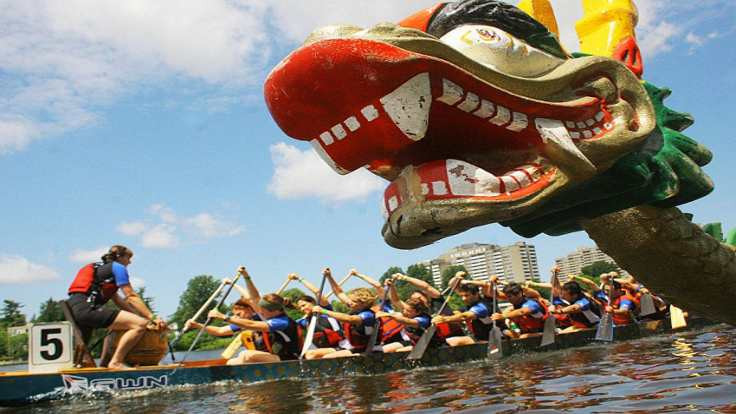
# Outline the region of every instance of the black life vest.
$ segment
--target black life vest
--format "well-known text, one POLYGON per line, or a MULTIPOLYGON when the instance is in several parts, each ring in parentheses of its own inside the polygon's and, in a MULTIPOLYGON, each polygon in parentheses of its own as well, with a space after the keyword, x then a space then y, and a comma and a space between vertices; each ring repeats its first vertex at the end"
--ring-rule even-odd
POLYGON ((580 328, 589 328, 597 325, 600 320, 601 314, 601 309, 597 301, 586 295, 583 296, 588 299, 590 305, 590 309, 582 312, 570 313, 569 316, 573 326, 580 328))
POLYGON ((281 331, 263 331, 263 338, 265 346, 268 352, 279 356, 283 360, 289 360, 298 359, 300 352, 300 337, 297 323, 287 315, 288 325, 286 329, 281 331))
POLYGON ((110 262, 105 264, 98 262, 96 263, 89 263, 80 269, 68 290, 68 294, 79 293, 84 294, 88 296, 88 300, 96 306, 102 306, 114 296, 118 288, 115 282, 115 277, 112 268, 114 262, 110 262))
POLYGON ((329 348, 338 346, 339 342, 344 339, 343 333, 339 322, 333 318, 325 317, 318 317, 316 324, 312 343, 318 348, 329 348))

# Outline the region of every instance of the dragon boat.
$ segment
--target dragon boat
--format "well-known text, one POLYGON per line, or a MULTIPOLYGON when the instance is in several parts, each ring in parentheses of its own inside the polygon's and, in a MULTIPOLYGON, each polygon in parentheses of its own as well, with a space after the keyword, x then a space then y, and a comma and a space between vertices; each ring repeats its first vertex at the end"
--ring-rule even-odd
MULTIPOLYGON (((70 398, 92 392, 111 392, 152 389, 181 385, 204 385, 222 381, 237 381, 245 383, 290 378, 305 378, 359 374, 378 374, 397 370, 446 365, 486 359, 488 346, 482 342, 471 345, 452 347, 429 348, 421 360, 414 361, 406 359, 407 353, 375 353, 352 357, 318 360, 299 360, 268 363, 256 363, 228 366, 225 359, 186 362, 182 365, 141 366, 131 370, 113 370, 105 368, 87 368, 63 370, 56 373, 0 372, 0 407, 20 406, 45 401, 70 398)), ((501 348, 503 356, 540 352, 579 347, 595 342, 596 329, 591 329, 557 335, 554 344, 540 348, 540 336, 513 340, 505 339, 501 348)), ((614 341, 623 341, 680 331, 672 329, 669 320, 661 320, 614 327, 614 341)), ((691 318, 688 322, 688 329, 698 329, 715 324, 705 319, 691 318)))

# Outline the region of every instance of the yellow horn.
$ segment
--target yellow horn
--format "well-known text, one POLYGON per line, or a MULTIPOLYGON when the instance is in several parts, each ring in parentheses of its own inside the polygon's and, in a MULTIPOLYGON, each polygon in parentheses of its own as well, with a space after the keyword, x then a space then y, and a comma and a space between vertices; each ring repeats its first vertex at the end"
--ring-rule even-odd
POLYGON ((536 20, 543 24, 549 31, 553 33, 559 38, 559 31, 556 18, 552 7, 549 0, 521 0, 517 7, 524 11, 536 20))

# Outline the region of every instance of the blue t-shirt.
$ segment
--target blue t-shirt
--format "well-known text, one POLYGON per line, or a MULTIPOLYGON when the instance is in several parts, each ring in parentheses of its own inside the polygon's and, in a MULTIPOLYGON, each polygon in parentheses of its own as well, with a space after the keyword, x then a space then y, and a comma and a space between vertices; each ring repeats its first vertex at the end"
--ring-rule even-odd
POLYGON ((607 302, 608 300, 608 295, 602 290, 597 290, 599 291, 595 291, 593 295, 594 295, 595 298, 604 302, 607 302))
POLYGON ((634 308, 634 305, 632 301, 626 298, 622 298, 619 302, 619 309, 623 309, 630 310, 634 308))
POLYGON ((269 332, 283 331, 287 329, 289 325, 289 319, 287 315, 281 315, 267 320, 266 322, 269 328, 269 332))
POLYGON ((115 283, 118 287, 130 284, 129 275, 126 267, 118 262, 112 262, 112 272, 115 279, 115 283))
MULTIPOLYGON (((228 324, 233 333, 241 331, 243 328, 240 327, 240 326, 230 323, 232 324, 228 324)), ((257 321, 261 321, 261 319, 259 315, 255 314, 250 320, 257 321)))
POLYGON ((356 315, 361 318, 363 327, 364 326, 374 326, 376 322, 375 315, 372 311, 368 310, 365 310, 360 312, 356 315))
POLYGON ((382 303, 380 307, 380 310, 384 312, 393 312, 393 308, 390 301, 388 299, 382 303))
POLYGON ((553 305, 558 306, 563 306, 565 307, 571 305, 567 301, 559 297, 553 297, 552 302, 553 305))
POLYGON ((590 310, 591 308, 591 304, 589 300, 585 297, 583 297, 575 302, 575 304, 580 305, 581 309, 579 310, 583 311, 590 310))
POLYGON ((427 329, 431 324, 431 320, 429 316, 425 315, 420 315, 412 319, 416 320, 419 324, 419 328, 423 329, 427 329))
POLYGON ((473 313, 475 315, 477 319, 481 319, 488 318, 491 314, 489 310, 485 304, 481 302, 480 302, 470 307, 469 311, 473 313))
POLYGON ((531 310, 531 316, 535 318, 540 318, 544 316, 544 311, 540 304, 536 301, 527 298, 526 301, 519 306, 514 306, 515 309, 522 308, 526 308, 531 310))

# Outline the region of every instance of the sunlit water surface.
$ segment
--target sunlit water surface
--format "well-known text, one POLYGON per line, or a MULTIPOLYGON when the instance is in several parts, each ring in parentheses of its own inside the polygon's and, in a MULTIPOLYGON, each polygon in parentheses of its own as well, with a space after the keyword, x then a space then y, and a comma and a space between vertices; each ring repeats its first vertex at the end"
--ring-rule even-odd
POLYGON ((656 337, 604 346, 596 345, 572 350, 515 356, 493 364, 477 362, 430 369, 392 372, 384 375, 285 380, 246 384, 230 382, 196 387, 179 387, 174 389, 99 395, 41 404, 12 410, 21 413, 180 413, 285 413, 306 412, 329 413, 351 412, 392 413, 396 412, 429 413, 460 412, 464 413, 557 412, 681 412, 686 411, 736 413, 736 329, 722 327, 711 330, 656 337))

